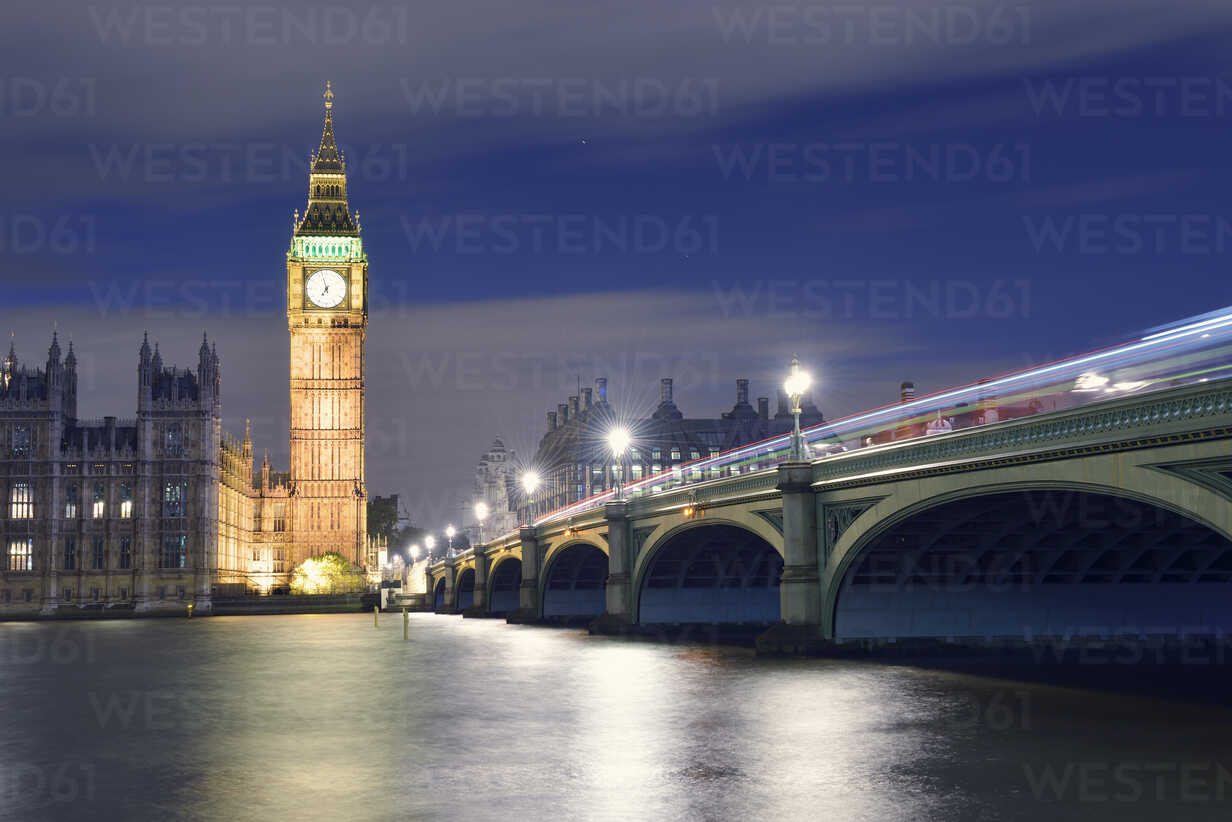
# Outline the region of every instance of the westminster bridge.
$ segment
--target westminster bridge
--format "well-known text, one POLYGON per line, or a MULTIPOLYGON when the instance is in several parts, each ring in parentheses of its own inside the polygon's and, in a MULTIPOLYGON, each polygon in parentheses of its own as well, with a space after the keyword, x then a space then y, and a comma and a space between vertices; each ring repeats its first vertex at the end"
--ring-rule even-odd
POLYGON ((950 426, 977 393, 987 409, 990 389, 986 383, 823 425, 810 433, 811 459, 787 460, 782 437, 633 485, 621 500, 606 494, 536 518, 532 524, 430 566, 427 587, 437 612, 506 618, 511 622, 589 620, 593 631, 625 631, 672 625, 767 626, 772 645, 789 650, 798 643, 912 638, 977 639, 1122 634, 1160 636, 1232 634, 1232 380, 1225 377, 1228 346, 1212 350, 1209 332, 1200 357, 1172 342, 1164 359, 1149 350, 1155 373, 1142 367, 1142 348, 1104 363, 1074 360, 1072 369, 1021 372, 1000 382, 1002 415, 1016 407, 1033 411, 1009 420, 985 413, 977 426, 950 426), (1133 382, 1094 369, 1102 365, 1135 368, 1133 382))

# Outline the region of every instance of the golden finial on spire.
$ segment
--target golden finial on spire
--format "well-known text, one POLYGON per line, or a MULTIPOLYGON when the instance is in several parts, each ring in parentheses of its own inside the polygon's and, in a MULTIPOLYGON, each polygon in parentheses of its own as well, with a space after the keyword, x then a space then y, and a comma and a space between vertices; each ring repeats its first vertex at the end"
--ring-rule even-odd
POLYGON ((330 81, 327 80, 326 89, 323 97, 325 101, 325 108, 327 111, 332 109, 334 96, 332 90, 330 81))

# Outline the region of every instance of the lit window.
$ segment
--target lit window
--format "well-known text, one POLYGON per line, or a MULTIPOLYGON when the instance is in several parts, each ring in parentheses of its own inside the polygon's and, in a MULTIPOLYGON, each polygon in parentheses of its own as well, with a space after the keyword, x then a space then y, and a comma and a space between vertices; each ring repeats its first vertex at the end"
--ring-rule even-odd
POLYGON ((652 459, 656 461, 661 460, 661 450, 657 448, 652 450, 652 459))
POLYGON ((709 456, 713 457, 719 454, 719 448, 715 447, 709 447, 709 456))
POLYGON ((185 516, 185 503, 187 496, 187 480, 169 481, 164 484, 163 503, 163 517, 169 517, 180 518, 185 516))
POLYGON ((33 503, 31 487, 27 481, 14 482, 10 490, 10 509, 9 513, 10 519, 33 519, 33 503))
POLYGON ((6 567, 8 571, 28 571, 33 570, 32 538, 27 538, 9 540, 6 567))
POLYGON ((690 450, 690 460, 696 460, 700 458, 699 451, 695 448, 690 450))
POLYGON ((643 466, 639 463, 631 466, 631 474, 632 478, 636 480, 641 478, 643 474, 643 466))
POLYGON ((671 450, 671 461, 675 462, 681 460, 681 453, 679 447, 673 447, 671 450))
POLYGON ((662 465, 658 463, 654 463, 652 466, 652 474, 659 474, 662 470, 662 465))
POLYGON ((133 502, 132 497, 132 485, 128 482, 122 482, 120 485, 120 517, 127 519, 132 517, 133 502))
POLYGON ((79 503, 79 486, 75 481, 67 485, 66 489, 65 518, 72 519, 78 517, 79 503))
POLYGON ((103 517, 105 513, 105 485, 102 481, 97 481, 93 484, 92 507, 92 517, 97 519, 103 517))

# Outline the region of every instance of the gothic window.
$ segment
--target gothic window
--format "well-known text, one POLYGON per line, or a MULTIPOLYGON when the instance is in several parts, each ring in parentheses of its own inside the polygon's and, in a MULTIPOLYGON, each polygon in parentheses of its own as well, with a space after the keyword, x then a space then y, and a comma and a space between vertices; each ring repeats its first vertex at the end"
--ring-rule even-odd
POLYGON ((273 552, 273 560, 272 571, 275 573, 282 573, 285 569, 285 549, 281 548, 275 548, 273 552))
POLYGON ((186 535, 163 535, 159 566, 161 568, 186 568, 186 535))
POLYGON ((690 460, 696 460, 700 458, 699 451, 695 448, 690 449, 690 460))
POLYGON ((101 537, 94 537, 92 547, 92 568, 95 570, 101 570, 105 568, 104 557, 104 539, 101 537))
MULTIPOLYGON (((132 536, 125 536, 120 538, 119 569, 130 569, 132 565, 132 536)), ((122 595, 122 599, 127 598, 122 595)))
POLYGON ((92 518, 102 518, 105 514, 105 484, 101 481, 96 481, 93 483, 92 506, 92 518))
POLYGON ((681 459, 681 453, 679 447, 672 447, 670 455, 671 461, 676 462, 681 459))
POLYGON ((64 537, 64 562, 63 566, 64 570, 75 570, 77 559, 76 542, 75 537, 71 536, 64 537))
MULTIPOLYGON (((661 449, 655 448, 652 452, 652 459, 658 462, 661 458, 661 449)), ((660 470, 656 466, 656 471, 660 470)))
POLYGON ((180 456, 183 452, 183 436, 180 424, 176 423, 172 423, 167 426, 165 435, 166 441, 166 453, 170 456, 180 456))
POLYGON ((120 517, 127 519, 132 517, 132 510, 133 506, 132 495, 132 486, 130 482, 125 481, 120 483, 120 517))
POLYGON ((286 530, 286 503, 282 502, 274 503, 273 509, 273 530, 276 532, 282 532, 286 530))
POLYGON ((187 493, 187 480, 169 481, 164 483, 163 502, 163 517, 181 518, 185 516, 187 493))
POLYGON ((72 519, 78 517, 79 505, 79 485, 75 482, 70 482, 66 488, 65 518, 72 519))
POLYGON ((9 513, 10 519, 33 519, 33 503, 31 487, 27 481, 14 482, 10 490, 10 508, 9 513))
POLYGON ((12 454, 15 457, 30 457, 31 441, 30 427, 27 425, 19 424, 14 426, 13 431, 12 454))
POLYGON ((6 567, 8 571, 28 571, 33 570, 32 538, 22 538, 9 540, 6 567))

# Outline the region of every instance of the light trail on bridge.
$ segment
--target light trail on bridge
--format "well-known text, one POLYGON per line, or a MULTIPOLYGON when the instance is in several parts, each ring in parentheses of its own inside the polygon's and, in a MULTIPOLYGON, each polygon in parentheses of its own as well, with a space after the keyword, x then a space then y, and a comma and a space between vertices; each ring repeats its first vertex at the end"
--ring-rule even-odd
MULTIPOLYGON (((1232 306, 1152 329, 1129 342, 865 411, 803 429, 802 434, 815 460, 864 448, 917 439, 1087 405, 1119 396, 1141 393, 1232 376, 1232 306)), ((791 435, 787 433, 687 463, 624 485, 627 500, 715 479, 771 468, 788 458, 791 435)), ((535 526, 562 520, 610 502, 615 493, 610 489, 534 519, 535 526)))

